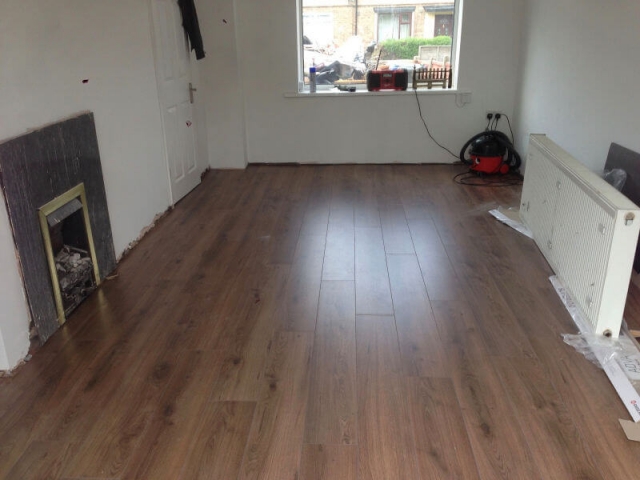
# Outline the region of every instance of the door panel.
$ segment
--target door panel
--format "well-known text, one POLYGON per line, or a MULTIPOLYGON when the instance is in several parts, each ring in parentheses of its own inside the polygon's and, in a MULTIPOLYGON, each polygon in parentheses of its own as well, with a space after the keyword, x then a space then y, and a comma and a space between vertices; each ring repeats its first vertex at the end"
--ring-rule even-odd
POLYGON ((200 183, 200 169, 198 168, 195 145, 195 132, 193 108, 190 98, 190 54, 187 40, 182 25, 181 13, 176 0, 152 0, 152 7, 156 60, 156 69, 167 160, 170 182, 172 203, 175 203, 200 183))
POLYGON ((188 175, 193 173, 197 168, 195 149, 195 129, 192 124, 193 120, 193 109, 190 100, 182 103, 179 107, 181 113, 180 117, 182 124, 187 126, 186 134, 184 138, 185 142, 184 149, 183 174, 188 175))

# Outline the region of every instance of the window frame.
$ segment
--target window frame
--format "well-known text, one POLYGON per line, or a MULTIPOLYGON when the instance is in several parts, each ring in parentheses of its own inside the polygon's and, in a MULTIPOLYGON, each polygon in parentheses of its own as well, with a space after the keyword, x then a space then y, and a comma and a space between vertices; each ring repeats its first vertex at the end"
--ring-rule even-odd
MULTIPOLYGON (((328 93, 332 96, 336 94, 342 94, 332 85, 318 85, 315 93, 309 92, 309 86, 304 83, 303 7, 303 0, 296 0, 296 15, 297 23, 296 27, 297 37, 297 86, 296 93, 292 96, 322 96, 328 93)), ((421 90, 417 90, 421 94, 425 94, 458 93, 460 46, 462 34, 461 30, 463 23, 464 0, 453 0, 453 26, 451 52, 451 56, 450 61, 453 69, 452 88, 448 89, 435 88, 427 91, 421 90)), ((358 85, 355 93, 372 93, 367 91, 366 85, 358 85)), ((401 94, 408 93, 403 91, 384 91, 385 95, 401 94)), ((412 14, 410 28, 413 33, 416 16, 412 14)), ((416 5, 416 10, 422 6, 426 13, 428 5, 423 4, 421 5, 416 5)), ((376 38, 378 28, 376 18, 376 24, 375 28, 376 38)), ((410 78, 408 90, 412 90, 410 78)), ((382 94, 382 92, 374 92, 377 94, 382 94)), ((373 7, 371 4, 366 7, 373 7)))
POLYGON ((401 35, 402 35, 401 31, 403 25, 408 25, 409 29, 409 32, 408 37, 412 37, 414 28, 413 27, 413 23, 414 17, 413 12, 409 13, 400 13, 398 16, 398 25, 399 39, 402 39, 401 35), (403 22, 403 17, 406 15, 410 16, 407 22, 403 22))

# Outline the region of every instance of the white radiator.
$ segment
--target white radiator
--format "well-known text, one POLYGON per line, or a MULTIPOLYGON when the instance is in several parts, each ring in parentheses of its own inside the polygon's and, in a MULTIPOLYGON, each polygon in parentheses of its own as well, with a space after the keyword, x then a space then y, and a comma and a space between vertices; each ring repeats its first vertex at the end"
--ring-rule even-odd
POLYGON ((569 292, 584 316, 591 324, 595 333, 617 337, 620 330, 640 226, 640 208, 601 178, 584 166, 544 135, 531 135, 524 179, 520 212, 523 222, 532 230, 535 241, 556 274, 569 292))

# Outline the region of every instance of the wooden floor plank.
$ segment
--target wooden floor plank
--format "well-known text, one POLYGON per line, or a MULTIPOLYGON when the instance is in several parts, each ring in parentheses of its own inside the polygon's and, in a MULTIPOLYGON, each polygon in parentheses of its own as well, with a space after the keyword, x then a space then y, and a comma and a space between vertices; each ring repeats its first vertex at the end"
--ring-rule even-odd
POLYGON ((33 383, 24 389, 16 401, 11 403, 3 403, 7 407, 5 413, 0 419, 0 426, 2 433, 0 445, 0 478, 5 477, 27 448, 31 441, 51 440, 45 434, 61 422, 68 423, 90 425, 92 421, 91 415, 82 415, 78 419, 78 409, 72 409, 69 415, 61 418, 53 414, 58 407, 60 411, 72 401, 67 392, 77 390, 76 380, 86 379, 86 367, 83 362, 91 364, 99 350, 97 342, 73 341, 68 343, 57 359, 41 372, 35 372, 38 376, 30 376, 33 383), (54 397, 59 401, 60 405, 53 401, 54 397))
MULTIPOLYGON (((488 350, 479 330, 478 321, 473 308, 467 300, 438 300, 431 302, 435 320, 443 344, 442 348, 448 353, 449 352, 456 354, 462 351, 471 358, 476 357, 480 358, 489 351, 488 350)), ((452 362, 448 362, 448 368, 452 367, 452 362)))
MULTIPOLYGON (((480 330, 480 320, 474 313, 474 308, 468 301, 432 301, 436 322, 450 360, 450 370, 455 389, 481 478, 526 478, 531 474, 533 478, 539 478, 531 472, 535 470, 529 447, 525 440, 526 434, 520 429, 514 409, 508 400, 500 378, 491 361, 491 350, 487 348, 480 330)), ((509 361, 500 357, 500 360, 509 361)))
POLYGON ((312 181, 309 187, 309 191, 308 202, 306 207, 300 232, 300 236, 322 236, 326 235, 329 218, 331 195, 332 170, 330 166, 318 166, 312 173, 312 181))
POLYGON ((284 206, 276 225, 271 233, 272 246, 270 256, 270 264, 292 264, 299 235, 302 225, 306 206, 306 202, 300 201, 294 204, 292 200, 291 203, 284 206))
POLYGON ((410 232, 402 205, 390 205, 380 209, 380 215, 384 244, 386 254, 415 254, 414 247, 410 232))
POLYGON ((329 210, 329 205, 328 200, 324 203, 316 204, 310 204, 307 208, 303 217, 303 220, 300 231, 300 235, 305 236, 321 236, 326 234, 328 226, 329 210))
POLYGON ((356 472, 357 456, 357 447, 354 445, 317 445, 305 444, 303 447, 299 480, 357 480, 356 472))
POLYGON ((388 255, 387 259, 393 300, 396 324, 405 374, 412 376, 435 377, 448 377, 444 352, 425 287, 422 281, 422 275, 415 255, 388 255))
POLYGON ((255 409, 255 402, 212 402, 205 407, 202 415, 199 430, 190 453, 179 478, 186 480, 225 480, 237 478, 255 409))
POLYGON ((322 276, 322 272, 326 240, 326 236, 312 236, 300 235, 297 249, 281 307, 280 315, 281 319, 279 329, 287 331, 314 331, 316 322, 318 301, 322 276))
POLYGON ((251 428, 240 473, 237 479, 286 480, 295 480, 299 475, 299 468, 304 431, 306 407, 308 397, 310 365, 313 341, 313 334, 303 332, 282 332, 276 338, 262 387, 262 391, 251 428))
POLYGON ((465 294, 438 233, 437 229, 428 212, 421 213, 414 205, 413 209, 405 207, 413 217, 408 221, 416 253, 430 300, 452 300, 464 298, 465 294))
POLYGON ((326 281, 354 280, 355 258, 354 244, 355 246, 353 220, 349 223, 330 223, 328 228, 322 275, 322 279, 326 281))
MULTIPOLYGON (((565 423, 563 429, 553 427, 553 433, 532 435, 531 442, 544 437, 544 444, 552 445, 564 441, 556 438, 565 430, 577 427, 581 437, 571 447, 582 445, 591 458, 597 458, 597 468, 604 478, 622 478, 630 474, 623 459, 615 459, 619 455, 624 455, 629 451, 620 445, 625 440, 618 438, 618 432, 612 425, 613 419, 624 417, 625 413, 621 403, 603 374, 599 375, 596 383, 591 376, 595 368, 563 342, 560 333, 575 332, 575 326, 547 279, 550 272, 544 261, 536 264, 527 253, 532 241, 523 237, 504 235, 492 248, 482 246, 483 254, 492 261, 488 268, 512 310, 519 312, 519 319, 541 364, 535 370, 523 374, 527 383, 515 392, 527 398, 529 388, 550 388, 541 380, 529 386, 529 379, 535 379, 540 369, 545 369, 545 376, 558 394, 561 400, 550 390, 536 393, 536 401, 560 410, 565 405, 574 427, 565 423), (610 422, 603 421, 599 428, 584 418, 598 416, 597 411, 611 418, 610 422), (518 258, 520 275, 510 268, 505 251, 518 258), (598 428, 600 437, 608 437, 607 445, 596 447, 593 440, 598 428), (591 388, 588 394, 593 401, 587 403, 578 385, 591 388), (600 403, 593 411, 593 403, 600 403)), ((528 429, 545 428, 544 418, 537 421, 528 429)), ((544 451, 544 447, 534 447, 533 452, 544 451)), ((578 459, 581 455, 577 453, 571 456, 578 459)), ((514 372, 505 372, 505 376, 514 372)))
POLYGON ((489 241, 494 235, 494 231, 492 226, 493 218, 485 214, 494 205, 481 207, 478 211, 450 216, 443 216, 441 220, 436 222, 439 234, 444 245, 455 245, 482 240, 489 241))
POLYGON ((404 390, 401 360, 394 319, 390 316, 357 316, 357 374, 358 396, 358 478, 364 480, 378 480, 420 478, 416 461, 415 444, 412 431, 404 427, 410 424, 406 395, 404 390))
POLYGON ((409 405, 410 419, 415 439, 417 460, 421 478, 430 479, 479 479, 471 447, 452 381, 444 378, 425 378, 409 377, 406 381, 407 396, 409 405))
MULTIPOLYGON (((545 262, 536 263, 531 254, 532 241, 520 235, 504 235, 496 247, 503 255, 485 249, 487 255, 492 255, 491 275, 502 288, 506 300, 515 311, 519 311, 522 324, 534 349, 548 380, 558 393, 581 437, 584 447, 590 457, 597 459, 596 465, 603 478, 622 478, 631 475, 624 458, 628 453, 629 442, 619 436, 619 431, 613 424, 615 418, 624 418, 625 410, 602 371, 595 378, 591 376, 597 369, 563 342, 560 333, 575 332, 575 327, 567 311, 561 303, 547 278, 551 272, 545 262), (504 252, 509 252, 518 259, 523 276, 516 275, 504 259, 504 252), (599 417, 597 412, 611 419, 607 422, 600 418, 596 425, 586 419, 599 417), (609 439, 597 448, 595 440, 597 436, 609 439), (533 280, 540 279, 531 283, 524 282, 523 278, 533 280), (585 402, 585 394, 593 401, 585 402), (514 288, 505 288, 509 284, 514 288)), ((557 398, 551 394, 540 394, 537 401, 545 401, 555 408, 562 408, 557 398)), ((530 437, 534 439, 545 438, 545 443, 553 444, 559 441, 541 434, 530 437)), ((524 395, 534 385, 527 385, 527 390, 518 393, 524 395)), ((526 377, 535 378, 536 371, 526 377)), ((539 421, 534 428, 543 428, 539 421)))
POLYGON ((355 227, 380 227, 380 218, 375 187, 375 173, 376 167, 368 165, 360 167, 354 171, 357 182, 357 190, 354 202, 354 221, 355 227))
POLYGON ((510 357, 535 357, 534 351, 515 314, 509 307, 501 291, 496 285, 481 258, 463 247, 450 245, 447 250, 454 266, 458 279, 464 286, 464 290, 470 299, 480 320, 481 331, 489 349, 492 353, 510 357))
MULTIPOLYGON (((86 375, 77 375, 75 384, 63 398, 53 399, 41 423, 49 427, 33 434, 36 438, 83 444, 91 431, 99 430, 98 422, 110 423, 113 419, 103 413, 109 410, 110 404, 117 404, 111 411, 121 412, 125 410, 118 404, 124 389, 131 388, 139 392, 146 390, 149 394, 160 391, 173 365, 170 358, 176 353, 170 350, 175 341, 175 337, 181 330, 175 317, 186 305, 183 300, 168 308, 159 310, 131 330, 124 330, 133 333, 118 343, 103 342, 111 348, 97 350, 96 360, 87 366, 86 375), (160 348, 156 350, 145 350, 142 345, 143 340, 157 344, 160 348), (168 328, 163 329, 151 328, 158 322, 163 322, 168 328), (147 384, 148 379, 153 381, 147 384)), ((136 402, 140 403, 147 396, 136 397, 136 402)), ((93 463, 99 463, 96 458, 93 463)))
POLYGON ((273 339, 274 333, 278 323, 277 314, 280 300, 284 293, 289 272, 289 267, 279 266, 271 269, 272 273, 268 282, 260 292, 260 299, 249 302, 259 307, 246 315, 256 315, 254 320, 245 317, 236 322, 227 322, 227 327, 220 336, 220 341, 217 345, 217 349, 222 353, 212 398, 221 401, 257 401, 262 383, 264 368, 273 339))
POLYGON ((381 229, 377 228, 355 228, 355 269, 356 291, 356 313, 361 314, 384 315, 393 313, 393 308, 390 290, 386 259, 381 229))
POLYGON ((603 478, 595 467, 591 454, 571 418, 568 409, 548 379, 546 371, 539 363, 529 360, 494 358, 494 363, 507 393, 516 408, 516 418, 526 436, 533 458, 543 478, 581 478, 598 479, 603 478))
POLYGON ((153 414, 141 440, 133 452, 121 477, 136 479, 163 478, 178 478, 187 460, 193 444, 194 434, 201 423, 201 416, 204 408, 210 398, 213 380, 216 370, 215 366, 218 356, 217 352, 196 351, 187 353, 180 358, 178 365, 153 414))
POLYGON ((329 221, 329 225, 342 226, 342 225, 349 226, 354 225, 354 212, 353 201, 350 194, 346 195, 339 192, 334 192, 334 197, 331 202, 330 206, 329 221))
POLYGON ((361 198, 355 205, 354 222, 356 227, 369 227, 378 228, 381 226, 380 221, 380 217, 377 203, 374 198, 368 197, 370 198, 361 198))
POLYGON ((435 223, 430 217, 424 218, 409 219, 408 224, 415 249, 415 251, 419 258, 422 256, 431 257, 447 257, 447 253, 438 233, 435 223))
POLYGON ((463 350, 456 353, 452 352, 455 362, 452 372, 452 378, 480 476, 483 479, 540 479, 547 478, 539 474, 539 467, 535 464, 524 435, 520 429, 513 408, 508 400, 499 378, 492 365, 489 355, 482 357, 466 355, 463 350))
POLYGON ((568 408, 570 414, 603 478, 635 478, 638 471, 636 462, 638 442, 630 442, 619 428, 618 419, 627 417, 626 410, 603 371, 586 361, 580 354, 573 352, 575 356, 571 359, 561 360, 556 363, 556 370, 553 374, 554 382, 568 408))
POLYGON ((321 291, 311 371, 311 381, 305 433, 305 442, 315 444, 353 444, 357 443, 356 430, 356 416, 357 410, 355 376, 356 364, 355 333, 355 295, 353 282, 323 282, 321 291))
POLYGON ((59 479, 66 463, 73 455, 74 445, 51 441, 35 441, 30 443, 28 447, 14 465, 13 468, 2 478, 11 479, 59 479))
POLYGON ((178 478, 383 480, 435 478, 507 479, 566 478, 617 479, 637 478, 640 443, 627 441, 617 421, 629 415, 604 373, 563 342, 560 334, 577 330, 547 278, 553 273, 533 241, 490 217, 489 208, 517 206, 521 187, 477 188, 454 184, 450 178, 467 167, 447 165, 359 165, 281 166, 252 165, 243 171, 210 171, 198 188, 167 212, 119 263, 116 274, 76 309, 63 327, 10 377, 0 378, 0 478, 132 479, 174 480, 178 478))
POLYGON ((390 205, 398 205, 402 204, 402 196, 398 189, 397 181, 398 169, 391 165, 379 165, 374 172, 374 187, 378 204, 380 208, 390 205))

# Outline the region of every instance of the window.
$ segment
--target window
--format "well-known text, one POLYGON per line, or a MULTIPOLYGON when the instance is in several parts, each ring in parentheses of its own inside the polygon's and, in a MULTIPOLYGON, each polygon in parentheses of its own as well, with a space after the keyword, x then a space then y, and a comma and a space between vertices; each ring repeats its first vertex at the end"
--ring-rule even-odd
POLYGON ((377 16, 377 41, 380 42, 391 39, 403 39, 411 37, 412 14, 416 7, 404 8, 392 8, 378 7, 373 9, 377 16))
POLYGON ((419 0, 405 3, 395 0, 390 4, 375 0, 358 1, 352 0, 298 0, 300 7, 300 58, 299 81, 301 92, 307 88, 309 67, 315 66, 318 89, 347 89, 354 86, 360 90, 366 87, 366 74, 368 70, 382 67, 411 69, 427 65, 444 66, 445 62, 453 63, 456 45, 454 32, 457 4, 463 0, 419 0))
POLYGON ((425 31, 433 31, 433 37, 444 36, 453 37, 454 25, 454 11, 455 9, 453 4, 433 4, 424 6, 425 16, 425 31))
POLYGON ((434 36, 451 36, 453 31, 453 14, 446 14, 442 15, 435 15, 435 21, 434 36))

